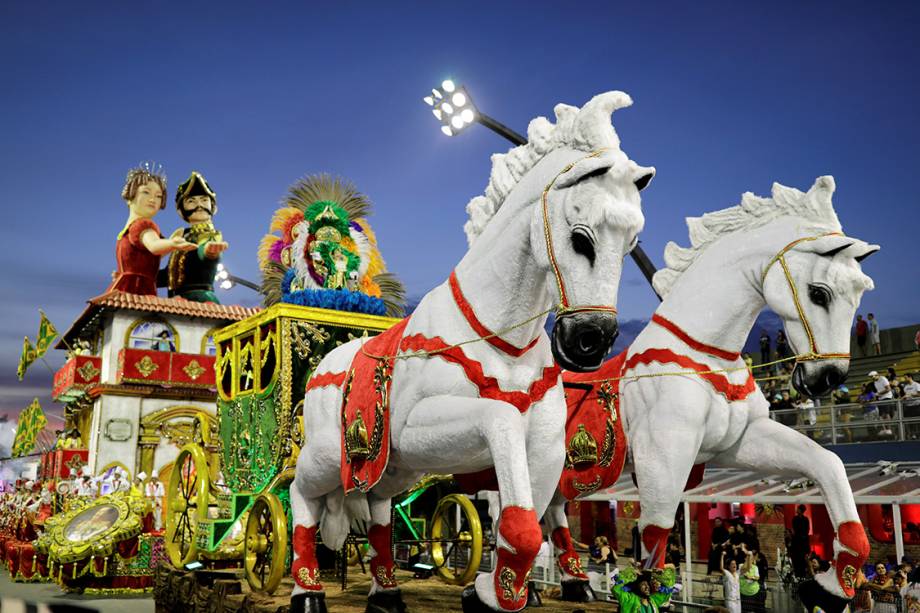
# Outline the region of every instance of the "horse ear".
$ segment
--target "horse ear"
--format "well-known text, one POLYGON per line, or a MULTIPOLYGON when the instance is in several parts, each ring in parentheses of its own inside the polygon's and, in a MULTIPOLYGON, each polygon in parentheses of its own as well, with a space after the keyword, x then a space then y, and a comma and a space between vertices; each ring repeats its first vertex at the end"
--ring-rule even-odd
POLYGON ((853 245, 853 242, 849 242, 835 247, 827 251, 818 254, 824 257, 833 257, 842 251, 848 248, 853 245))
POLYGON ((640 192, 646 188, 654 177, 656 173, 656 169, 653 167, 641 167, 637 166, 633 174, 633 181, 635 185, 640 192))
POLYGON ((868 244, 863 245, 862 253, 853 256, 857 262, 861 262, 868 257, 873 254, 880 250, 880 246, 868 244))

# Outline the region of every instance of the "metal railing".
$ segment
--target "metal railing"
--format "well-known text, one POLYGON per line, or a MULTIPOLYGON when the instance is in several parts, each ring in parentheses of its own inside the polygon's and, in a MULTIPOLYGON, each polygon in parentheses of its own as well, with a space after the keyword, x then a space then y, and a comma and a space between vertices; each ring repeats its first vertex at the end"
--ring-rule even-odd
POLYGON ((862 404, 854 403, 770 411, 771 418, 795 429, 824 445, 831 445, 872 442, 883 442, 920 440, 920 399, 893 399, 862 404))

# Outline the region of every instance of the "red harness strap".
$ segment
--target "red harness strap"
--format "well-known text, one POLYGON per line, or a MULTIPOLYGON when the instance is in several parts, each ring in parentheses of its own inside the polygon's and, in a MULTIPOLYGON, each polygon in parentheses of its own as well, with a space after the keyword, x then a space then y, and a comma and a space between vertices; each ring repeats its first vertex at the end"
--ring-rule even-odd
POLYGON ((344 372, 327 372, 315 375, 307 382, 305 389, 305 393, 318 388, 329 386, 341 387, 343 384, 347 373, 343 371, 344 372))
POLYGON ((533 382, 528 391, 506 391, 501 389, 496 378, 485 375, 481 364, 467 357, 461 347, 451 347, 440 337, 429 338, 419 334, 402 338, 399 351, 438 351, 431 357, 440 357, 451 363, 461 366, 467 378, 479 389, 480 397, 503 401, 513 405, 523 414, 532 404, 541 400, 547 392, 558 384, 560 369, 555 364, 544 368, 541 378, 533 382))
POLYGON ((686 344, 696 350, 717 357, 727 360, 734 361, 740 357, 740 353, 728 351, 714 346, 705 344, 693 338, 674 323, 659 314, 654 313, 651 321, 666 329, 686 344))
POLYGON ((452 271, 448 281, 454 300, 467 322, 477 335, 496 348, 513 357, 520 357, 536 345, 540 336, 535 337, 526 347, 519 348, 497 336, 478 319, 472 306, 467 300, 463 294, 456 276, 456 272, 452 271))
POLYGON ((623 368, 624 373, 639 365, 649 364, 653 362, 676 364, 682 368, 693 370, 702 378, 711 384, 717 393, 724 395, 728 401, 742 400, 755 391, 756 387, 753 375, 750 371, 744 385, 732 384, 724 374, 708 372, 712 370, 708 365, 697 362, 686 356, 675 353, 668 349, 652 348, 631 356, 627 360, 623 368))

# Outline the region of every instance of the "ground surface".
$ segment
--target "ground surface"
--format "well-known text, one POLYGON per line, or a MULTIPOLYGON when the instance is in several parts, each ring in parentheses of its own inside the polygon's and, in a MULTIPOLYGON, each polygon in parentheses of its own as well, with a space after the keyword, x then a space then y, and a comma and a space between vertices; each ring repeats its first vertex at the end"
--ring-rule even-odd
POLYGON ((15 583, 11 581, 9 575, 4 569, 0 569, 0 597, 7 598, 17 598, 33 603, 56 604, 68 604, 90 608, 105 613, 154 613, 155 608, 152 596, 115 599, 99 599, 95 597, 65 594, 56 583, 15 583))

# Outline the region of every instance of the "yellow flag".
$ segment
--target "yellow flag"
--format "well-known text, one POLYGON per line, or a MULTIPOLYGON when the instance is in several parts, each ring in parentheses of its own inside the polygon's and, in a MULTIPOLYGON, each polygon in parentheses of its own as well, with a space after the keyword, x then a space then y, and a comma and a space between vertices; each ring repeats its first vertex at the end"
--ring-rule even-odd
POLYGON ((17 457, 25 455, 33 449, 39 434, 44 429, 47 422, 39 402, 38 398, 35 398, 28 408, 24 409, 20 414, 16 435, 12 449, 12 456, 17 457))
POLYGON ((50 347, 52 343, 59 335, 55 327, 47 317, 44 312, 40 310, 41 319, 36 341, 37 358, 43 356, 50 347))
POLYGON ((22 382, 28 368, 39 356, 28 337, 24 337, 24 341, 20 360, 17 371, 18 379, 22 382))

